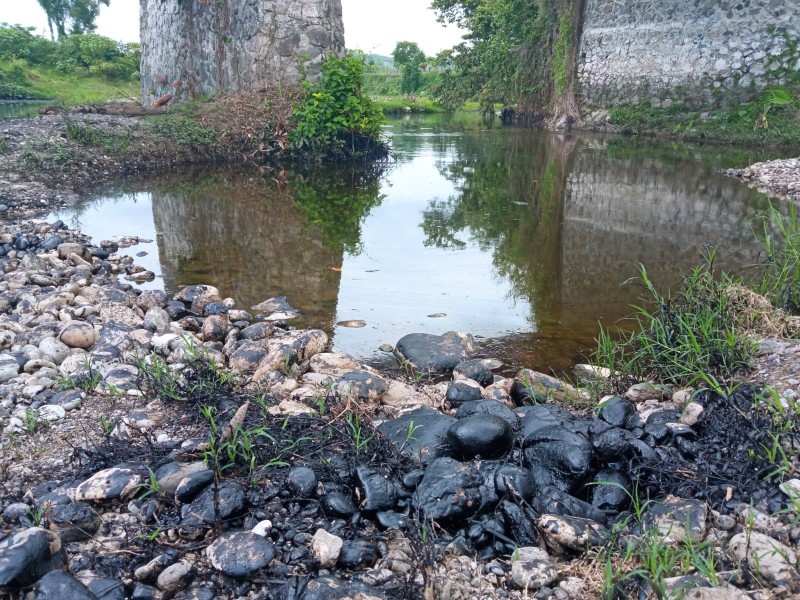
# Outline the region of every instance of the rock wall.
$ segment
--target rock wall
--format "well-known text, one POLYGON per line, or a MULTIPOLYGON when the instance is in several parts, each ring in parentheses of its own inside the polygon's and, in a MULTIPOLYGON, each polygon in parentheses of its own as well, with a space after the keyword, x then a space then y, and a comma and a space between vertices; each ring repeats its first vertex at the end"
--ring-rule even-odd
POLYGON ((692 106, 725 106, 748 99, 755 91, 782 81, 787 69, 800 69, 800 53, 787 42, 784 33, 794 40, 800 39, 800 0, 586 0, 578 69, 580 102, 584 105, 603 106, 648 100, 655 106, 667 107, 678 100, 692 106))
POLYGON ((170 93, 181 100, 205 94, 263 87, 267 82, 296 83, 307 73, 312 78, 318 74, 323 56, 330 54, 341 55, 344 50, 344 32, 340 0, 140 0, 140 33, 142 60, 140 72, 142 100, 146 104, 170 93))

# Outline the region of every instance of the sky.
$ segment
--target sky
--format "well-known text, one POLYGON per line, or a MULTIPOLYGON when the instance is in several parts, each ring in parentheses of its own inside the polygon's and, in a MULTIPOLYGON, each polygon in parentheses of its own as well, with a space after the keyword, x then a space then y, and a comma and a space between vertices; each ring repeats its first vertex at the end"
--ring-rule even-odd
MULTIPOLYGON (((452 26, 444 27, 436 21, 436 14, 428 8, 432 0, 405 0, 401 3, 391 0, 342 0, 347 47, 384 55, 390 55, 397 41, 412 41, 417 43, 427 55, 433 55, 458 43, 462 34, 460 30, 452 26)), ((97 33, 122 42, 137 42, 139 37, 138 18, 139 0, 111 0, 109 7, 102 7, 97 22, 97 33)), ((35 27, 37 33, 48 35, 46 16, 36 0, 0 0, 0 22, 35 27)))

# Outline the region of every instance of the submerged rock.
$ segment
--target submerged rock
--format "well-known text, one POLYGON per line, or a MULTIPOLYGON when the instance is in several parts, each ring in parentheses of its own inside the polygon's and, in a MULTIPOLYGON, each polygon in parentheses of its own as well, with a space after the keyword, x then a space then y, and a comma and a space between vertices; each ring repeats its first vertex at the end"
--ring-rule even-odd
POLYGON ((413 333, 400 338, 395 347, 395 352, 400 360, 408 362, 416 371, 425 372, 447 373, 452 371, 459 363, 470 358, 477 351, 477 347, 471 335, 448 332, 440 336, 423 333, 413 333))

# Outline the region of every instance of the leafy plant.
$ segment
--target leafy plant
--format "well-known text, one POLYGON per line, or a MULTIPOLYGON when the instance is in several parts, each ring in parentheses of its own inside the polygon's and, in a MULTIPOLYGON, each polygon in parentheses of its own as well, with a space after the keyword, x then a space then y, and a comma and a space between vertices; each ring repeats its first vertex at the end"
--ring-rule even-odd
POLYGON ((385 148, 380 139, 380 133, 383 122, 383 115, 379 108, 366 96, 362 94, 365 63, 364 54, 350 52, 344 58, 330 57, 323 63, 321 79, 317 85, 306 81, 304 85, 306 96, 302 103, 294 109, 293 115, 296 125, 289 135, 289 141, 296 150, 309 152, 316 155, 354 156, 385 153, 385 148))
POLYGON ((367 436, 358 415, 350 411, 347 416, 346 425, 355 446, 355 454, 358 455, 365 451, 374 436, 370 435, 367 436))
POLYGON ((759 238, 763 246, 766 257, 763 262, 765 269, 758 291, 767 297, 776 306, 793 315, 800 314, 800 223, 794 204, 789 203, 786 215, 773 205, 761 216, 763 230, 759 238))

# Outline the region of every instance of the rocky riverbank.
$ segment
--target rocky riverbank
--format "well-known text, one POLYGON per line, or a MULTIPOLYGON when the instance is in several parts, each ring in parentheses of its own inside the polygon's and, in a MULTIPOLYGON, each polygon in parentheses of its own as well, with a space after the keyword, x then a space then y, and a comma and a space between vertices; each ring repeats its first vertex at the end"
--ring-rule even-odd
POLYGON ((759 162, 742 169, 730 169, 723 172, 728 175, 738 178, 762 192, 772 196, 796 202, 800 200, 800 158, 759 162))
MULTIPOLYGON (((743 384, 728 396, 642 383, 588 411, 588 394, 553 378, 524 368, 508 379, 491 372, 499 365, 466 334, 409 334, 394 347, 406 375, 379 373, 346 356, 326 352, 328 337, 320 330, 295 330, 289 325, 295 313, 282 299, 269 299, 245 311, 206 285, 189 286, 171 297, 161 291, 140 292, 125 279, 144 276, 113 240, 94 242, 58 223, 25 223, 1 228, 0 401, 0 594, 13 598, 262 598, 593 598, 609 587, 618 597, 661 596, 691 589, 691 598, 785 598, 798 591, 798 528, 796 455, 766 461, 761 450, 773 442, 777 423, 755 408, 761 387, 743 384), (672 577, 642 571, 646 552, 658 552, 672 577), (764 476, 783 467, 786 484, 764 476)), ((793 412, 799 384, 800 345, 776 338, 762 343, 757 377, 779 389, 775 401, 793 412)))

